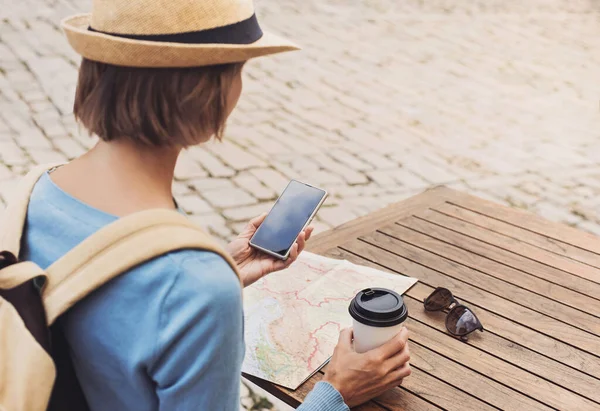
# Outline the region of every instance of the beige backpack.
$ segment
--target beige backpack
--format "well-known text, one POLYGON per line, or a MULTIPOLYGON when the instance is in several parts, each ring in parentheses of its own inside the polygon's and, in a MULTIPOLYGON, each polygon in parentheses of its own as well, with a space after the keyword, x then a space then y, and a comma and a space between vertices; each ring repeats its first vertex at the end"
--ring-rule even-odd
POLYGON ((28 174, 17 189, 16 195, 5 211, 3 225, 0 229, 0 320, 0 411, 84 410, 88 409, 73 370, 66 343, 59 329, 52 326, 58 317, 91 292, 113 278, 144 262, 174 250, 187 249, 207 250, 221 255, 237 273, 236 265, 229 255, 198 227, 176 211, 162 210, 143 211, 120 219, 89 237, 45 270, 30 262, 18 260, 22 232, 26 218, 29 196, 36 182, 49 167, 39 167, 28 174))

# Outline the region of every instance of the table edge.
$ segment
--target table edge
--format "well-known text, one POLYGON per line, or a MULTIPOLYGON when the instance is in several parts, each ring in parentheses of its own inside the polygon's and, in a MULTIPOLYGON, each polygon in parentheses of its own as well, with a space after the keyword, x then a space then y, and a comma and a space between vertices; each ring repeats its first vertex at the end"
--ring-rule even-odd
POLYGON ((374 227, 377 228, 412 215, 415 211, 441 204, 459 194, 465 194, 448 188, 444 186, 436 186, 416 195, 401 201, 386 206, 380 209, 318 234, 309 241, 306 248, 309 252, 318 253, 326 251, 350 239, 354 239, 373 231, 374 227), (364 224, 368 221, 371 224, 364 224))

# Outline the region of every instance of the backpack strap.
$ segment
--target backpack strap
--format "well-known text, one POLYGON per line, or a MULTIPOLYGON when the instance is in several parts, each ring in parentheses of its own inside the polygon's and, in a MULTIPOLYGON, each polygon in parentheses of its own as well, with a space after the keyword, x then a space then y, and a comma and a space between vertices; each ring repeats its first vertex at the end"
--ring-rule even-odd
POLYGON ((18 257, 20 250, 22 233, 26 220, 29 198, 35 185, 41 176, 47 171, 55 167, 60 164, 48 164, 34 167, 18 184, 2 216, 2 221, 0 235, 0 250, 4 250, 9 251, 18 257))
MULTIPOLYGON (((217 243, 198 226, 175 210, 147 210, 124 217, 101 229, 78 245, 48 268, 46 272, 48 278, 43 291, 44 304, 46 308, 49 326, 59 316, 78 301, 103 284, 115 277, 142 263, 169 252, 184 249, 200 249, 216 253, 226 260, 239 277, 235 262, 217 243)), ((20 250, 22 234, 26 220, 29 198, 38 180, 44 173, 61 164, 48 164, 34 167, 18 184, 2 216, 2 223, 0 231, 0 249, 9 251, 18 257, 20 250)), ((2 276, 7 281, 25 280, 41 274, 39 268, 27 263, 21 263, 9 269, 13 275, 2 276)))
POLYGON ((0 289, 11 289, 20 285, 37 277, 46 277, 46 272, 33 262, 25 261, 8 266, 2 269, 2 274, 0 277, 0 289))
POLYGON ((109 225, 104 227, 71 250, 47 269, 48 281, 43 291, 44 304, 46 309, 48 325, 52 324, 58 317, 77 302, 108 281, 138 265, 169 252, 184 249, 198 249, 213 252, 224 258, 240 278, 235 262, 210 236, 184 216, 172 209, 143 211, 124 217, 109 225))

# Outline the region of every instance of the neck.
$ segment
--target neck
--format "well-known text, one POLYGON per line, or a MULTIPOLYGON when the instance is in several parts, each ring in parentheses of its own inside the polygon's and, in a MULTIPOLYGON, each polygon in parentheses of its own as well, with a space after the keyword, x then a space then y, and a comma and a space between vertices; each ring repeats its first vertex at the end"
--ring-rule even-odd
POLYGON ((155 191, 160 191, 171 197, 172 182, 174 177, 174 171, 180 148, 160 148, 135 145, 130 143, 117 141, 108 143, 101 141, 79 160, 86 162, 89 166, 105 173, 115 174, 122 181, 131 183, 136 186, 147 185, 155 191))
POLYGON ((158 148, 135 145, 127 142, 118 141, 108 142, 100 141, 95 147, 85 154, 52 174, 52 180, 67 192, 86 203, 103 211, 120 216, 150 208, 173 208, 172 193, 172 184, 176 162, 180 152, 180 148, 158 148))

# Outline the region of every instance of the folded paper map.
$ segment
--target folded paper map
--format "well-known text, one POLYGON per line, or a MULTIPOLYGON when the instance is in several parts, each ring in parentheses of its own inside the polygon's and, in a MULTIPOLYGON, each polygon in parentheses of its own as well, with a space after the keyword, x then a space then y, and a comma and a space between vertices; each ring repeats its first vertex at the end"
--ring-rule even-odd
POLYGON ((244 290, 246 356, 243 365, 243 372, 294 390, 321 368, 331 356, 338 340, 340 330, 351 325, 352 320, 348 312, 349 303, 358 291, 372 287, 388 288, 402 294, 416 283, 417 279, 388 273, 370 268, 356 265, 344 260, 336 260, 304 252, 290 268, 267 276, 244 290))

